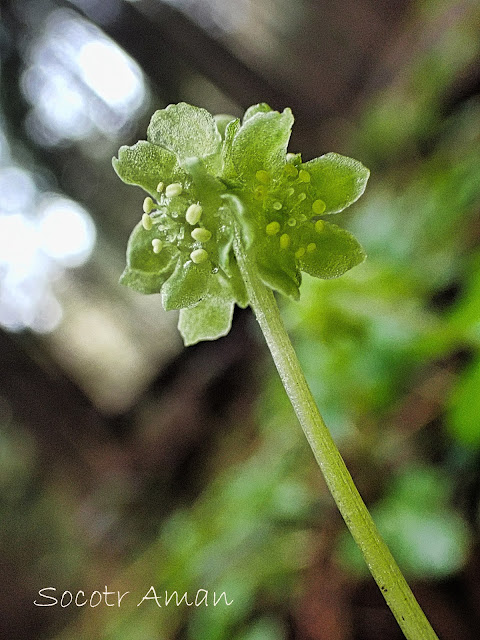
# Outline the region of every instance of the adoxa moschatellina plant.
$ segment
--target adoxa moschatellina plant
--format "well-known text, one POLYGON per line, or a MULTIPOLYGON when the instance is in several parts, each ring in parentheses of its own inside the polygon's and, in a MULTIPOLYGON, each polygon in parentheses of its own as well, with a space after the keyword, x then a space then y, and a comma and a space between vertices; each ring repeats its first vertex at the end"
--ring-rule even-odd
POLYGON ((289 108, 280 113, 261 103, 247 109, 242 121, 226 116, 213 117, 203 109, 182 103, 155 112, 148 127, 147 140, 121 149, 112 164, 122 181, 142 187, 148 194, 143 203, 143 216, 133 231, 128 244, 127 265, 120 282, 144 294, 160 293, 165 310, 180 309, 179 328, 186 345, 225 335, 230 328, 234 304, 252 308, 261 327, 287 393, 332 494, 375 579, 408 640, 431 640, 437 638, 374 524, 318 410, 282 322, 273 290, 298 300, 302 271, 319 278, 336 278, 365 259, 365 254, 355 237, 329 221, 330 216, 345 209, 362 195, 370 172, 359 162, 332 152, 303 164, 300 154, 286 152, 294 119, 289 108))

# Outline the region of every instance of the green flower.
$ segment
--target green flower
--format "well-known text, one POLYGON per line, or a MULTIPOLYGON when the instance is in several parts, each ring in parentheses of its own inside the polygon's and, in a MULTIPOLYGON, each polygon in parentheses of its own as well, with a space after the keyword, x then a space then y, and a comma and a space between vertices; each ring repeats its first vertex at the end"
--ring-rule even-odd
POLYGON ((331 153, 303 164, 299 154, 286 153, 294 116, 288 108, 280 114, 264 104, 252 106, 245 113, 243 121, 223 116, 215 118, 203 109, 181 103, 157 111, 152 117, 147 134, 148 141, 141 141, 131 147, 122 147, 112 164, 123 182, 140 186, 149 194, 144 202, 142 218, 130 237, 127 253, 127 266, 121 278, 122 283, 142 293, 161 293, 164 309, 181 309, 179 327, 187 344, 228 333, 235 302, 244 308, 249 302, 233 251, 234 228, 240 228, 245 248, 253 253, 260 277, 271 288, 298 299, 302 271, 320 278, 335 278, 365 259, 364 252, 353 235, 322 218, 346 208, 363 194, 369 173, 358 161, 331 153))

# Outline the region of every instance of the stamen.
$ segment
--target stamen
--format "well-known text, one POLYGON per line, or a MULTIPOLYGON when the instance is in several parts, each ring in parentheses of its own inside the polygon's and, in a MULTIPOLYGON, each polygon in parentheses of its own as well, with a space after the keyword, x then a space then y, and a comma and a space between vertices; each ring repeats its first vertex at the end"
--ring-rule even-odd
POLYGON ((310 174, 305 170, 301 169, 299 172, 298 178, 300 182, 304 182, 306 183, 310 182, 311 178, 310 174))
POLYGON ((278 211, 282 209, 282 203, 278 201, 275 201, 273 204, 273 208, 278 211))
POLYGON ((192 261, 196 264, 200 264, 204 262, 208 259, 208 253, 206 250, 202 249, 196 249, 190 253, 190 257, 192 261))
POLYGON ((318 220, 315 224, 315 230, 319 233, 320 233, 324 230, 325 226, 325 222, 322 220, 318 220))
POLYGON ((316 247, 316 244, 312 242, 307 245, 307 252, 311 253, 311 252, 315 251, 316 247))
POLYGON ((156 238, 157 239, 153 239, 152 242, 153 252, 156 254, 160 253, 163 247, 163 244, 161 240, 156 238))
POLYGON ((324 201, 320 199, 318 199, 314 201, 312 205, 312 209, 313 213, 317 215, 321 215, 325 210, 326 209, 326 205, 324 201))
POLYGON ((197 227, 191 231, 191 235, 194 240, 201 242, 207 242, 211 239, 212 235, 212 233, 208 230, 204 228, 199 228, 197 227))
POLYGON ((193 226, 198 223, 202 215, 203 209, 199 203, 192 203, 188 208, 185 215, 186 216, 186 220, 189 224, 193 226))
POLYGON ((267 235, 273 236, 277 234, 280 230, 281 226, 278 221, 273 221, 268 224, 267 225, 265 230, 266 230, 267 235))
POLYGON ((157 192, 160 193, 163 191, 165 184, 164 186, 164 182, 160 181, 157 186, 156 189, 157 192))
POLYGON ((300 247, 295 253, 295 257, 297 258, 301 258, 305 253, 305 249, 304 247, 300 247))
POLYGON ((172 198, 181 194, 183 190, 182 184, 178 183, 172 183, 167 186, 165 190, 165 194, 168 198, 172 198))
POLYGON ((149 214, 155 207, 155 205, 151 197, 146 197, 143 202, 143 209, 144 213, 149 214))
POLYGON ((290 245, 291 240, 289 235, 285 233, 280 236, 280 248, 283 249, 287 249, 290 245))
POLYGON ((142 216, 142 225, 145 230, 149 231, 152 229, 153 223, 152 219, 148 213, 144 213, 142 216))

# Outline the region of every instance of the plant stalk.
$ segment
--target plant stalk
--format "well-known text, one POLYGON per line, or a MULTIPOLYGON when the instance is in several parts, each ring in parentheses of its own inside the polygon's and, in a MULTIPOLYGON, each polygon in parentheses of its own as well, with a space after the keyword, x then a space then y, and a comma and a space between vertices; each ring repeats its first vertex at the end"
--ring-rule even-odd
POLYGON ((407 640, 439 640, 419 605, 391 553, 378 531, 366 506, 361 497, 322 417, 313 397, 283 323, 273 293, 259 278, 254 260, 244 247, 240 231, 237 226, 234 247, 237 262, 246 286, 252 308, 265 338, 285 389, 331 493, 353 537, 361 550, 370 571, 407 640))

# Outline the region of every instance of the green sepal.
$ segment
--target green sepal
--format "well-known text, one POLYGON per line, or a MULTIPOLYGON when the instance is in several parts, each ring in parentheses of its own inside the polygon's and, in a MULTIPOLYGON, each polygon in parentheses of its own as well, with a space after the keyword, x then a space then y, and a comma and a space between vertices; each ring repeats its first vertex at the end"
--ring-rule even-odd
POLYGON ((224 275, 219 271, 218 277, 220 282, 223 282, 224 286, 230 288, 236 303, 243 308, 247 307, 250 301, 246 289, 245 285, 235 258, 233 255, 229 265, 230 269, 230 272, 228 276, 224 275))
POLYGON ((174 155, 163 148, 142 140, 131 146, 123 146, 119 149, 118 158, 112 158, 112 164, 117 174, 124 183, 140 186, 154 198, 158 198, 157 186, 160 181, 167 183, 185 180, 185 173, 178 164, 174 155))
POLYGON ((229 293, 229 288, 217 278, 211 278, 208 295, 196 305, 187 309, 181 309, 178 326, 186 347, 202 340, 213 340, 229 333, 233 316, 234 302, 229 293))
POLYGON ((227 335, 230 330, 233 315, 234 301, 229 301, 219 300, 215 298, 207 298, 193 307, 180 310, 178 328, 183 339, 185 346, 190 346, 204 340, 214 340, 220 337, 227 335))
POLYGON ((159 293, 163 284, 170 276, 174 270, 178 252, 167 245, 160 253, 156 254, 152 251, 152 240, 159 237, 156 230, 146 231, 140 222, 135 227, 130 236, 127 247, 127 265, 120 279, 120 283, 142 293, 148 294, 159 293))
POLYGON ((209 261, 197 265, 190 260, 185 261, 181 258, 177 264, 175 269, 172 274, 164 284, 161 291, 163 308, 167 311, 171 310, 191 307, 195 305, 203 298, 207 295, 209 280, 212 267, 209 261))
POLYGON ((214 119, 212 115, 204 109, 181 102, 181 103, 168 105, 165 109, 156 111, 152 117, 147 132, 147 139, 154 144, 166 148, 176 156, 181 165, 189 157, 200 157, 205 159, 207 165, 212 169, 218 168, 221 161, 220 155, 221 141, 221 136, 214 119))
POLYGON ((255 183, 256 171, 265 170, 273 176, 287 163, 285 157, 293 123, 293 116, 291 110, 287 108, 281 113, 273 111, 265 112, 259 111, 245 121, 234 138, 232 149, 232 157, 234 165, 240 177, 247 183, 255 183))
POLYGON ((249 215, 243 203, 239 197, 229 193, 221 194, 221 198, 228 203, 231 214, 240 226, 243 242, 245 247, 248 248, 255 242, 257 231, 257 229, 253 221, 249 215))
POLYGON ((325 279, 332 279, 340 276, 353 267, 364 261, 366 257, 364 250, 354 236, 347 231, 334 224, 325 222, 323 230, 319 233, 312 228, 303 228, 299 235, 302 245, 307 247, 311 242, 317 246, 313 251, 307 251, 299 260, 299 265, 301 270, 315 277, 325 279))
POLYGON ((257 248, 257 265, 260 277, 266 285, 295 300, 298 300, 300 296, 299 288, 301 283, 301 275, 292 252, 280 250, 274 245, 272 241, 266 240, 257 248))
POLYGON ((301 165, 301 169, 306 170, 310 175, 310 191, 315 199, 320 199, 324 201, 326 208, 322 215, 340 212, 357 200, 364 192, 370 172, 362 163, 351 158, 334 153, 329 153, 301 165))

